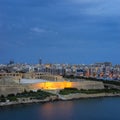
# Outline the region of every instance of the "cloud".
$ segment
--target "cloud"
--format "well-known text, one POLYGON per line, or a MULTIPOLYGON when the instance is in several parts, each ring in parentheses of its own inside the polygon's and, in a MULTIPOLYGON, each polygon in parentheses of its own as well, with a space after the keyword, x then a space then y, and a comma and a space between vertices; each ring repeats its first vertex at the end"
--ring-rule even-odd
POLYGON ((58 32, 54 31, 41 28, 37 27, 34 27, 29 30, 36 33, 51 33, 58 34, 58 32))
POLYGON ((87 12, 90 14, 101 15, 105 15, 109 16, 118 15, 116 16, 120 15, 118 11, 120 11, 120 6, 119 8, 120 1, 116 0, 114 2, 112 1, 106 1, 98 6, 88 9, 87 12))
POLYGON ((88 3, 95 2, 106 1, 104 0, 99 0, 101 1, 97 0, 91 0, 93 1, 89 0, 70 0, 71 2, 84 3, 88 3))
POLYGON ((33 28, 30 29, 30 30, 37 33, 44 33, 49 31, 46 30, 41 28, 35 27, 33 28))
POLYGON ((84 14, 95 15, 110 16, 116 15, 117 16, 119 15, 120 16, 119 12, 117 11, 120 11, 120 6, 119 8, 120 0, 116 0, 112 1, 108 0, 70 0, 71 2, 79 6, 80 5, 82 5, 82 7, 83 8, 79 7, 78 11, 79 9, 81 12, 81 9, 83 10, 82 11, 84 14))

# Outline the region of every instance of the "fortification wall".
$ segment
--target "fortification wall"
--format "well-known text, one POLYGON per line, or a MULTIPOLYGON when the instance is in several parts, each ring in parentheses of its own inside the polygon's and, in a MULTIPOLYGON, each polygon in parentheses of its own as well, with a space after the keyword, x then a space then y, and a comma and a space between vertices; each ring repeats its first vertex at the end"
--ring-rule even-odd
POLYGON ((0 95, 5 95, 5 96, 9 94, 15 94, 23 92, 25 88, 19 85, 0 85, 0 95))
POLYGON ((14 94, 22 92, 26 89, 27 91, 32 90, 36 90, 40 89, 47 90, 57 90, 66 88, 70 88, 85 89, 102 89, 104 88, 104 84, 102 82, 92 81, 88 81, 72 82, 67 81, 61 82, 63 81, 59 82, 45 82, 33 84, 18 84, 15 80, 7 79, 0 79, 0 95, 3 95, 1 94, 5 95, 9 94, 14 93, 14 94))
POLYGON ((25 87, 24 89, 24 86, 17 84, 19 83, 15 81, 17 80, 13 80, 12 78, 7 78, 7 77, 3 79, 0 79, 0 95, 5 95, 12 94, 16 94, 24 91, 25 87))
POLYGON ((64 81, 66 82, 45 82, 33 84, 28 85, 28 88, 31 89, 35 90, 39 89, 50 90, 62 89, 66 88, 70 88, 85 89, 104 89, 104 86, 102 82, 87 81, 75 82, 70 82, 64 81))
POLYGON ((84 89, 104 89, 104 84, 102 82, 92 81, 82 81, 80 82, 73 82, 72 84, 73 88, 84 89))

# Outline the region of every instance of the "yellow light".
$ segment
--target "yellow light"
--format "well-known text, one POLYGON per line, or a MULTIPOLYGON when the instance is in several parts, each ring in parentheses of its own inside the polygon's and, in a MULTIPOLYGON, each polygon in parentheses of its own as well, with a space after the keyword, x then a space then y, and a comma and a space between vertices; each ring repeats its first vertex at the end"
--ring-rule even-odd
POLYGON ((32 86, 36 89, 38 89, 51 90, 62 89, 67 88, 71 88, 72 86, 72 82, 69 82, 65 81, 63 82, 44 82, 35 84, 32 86))

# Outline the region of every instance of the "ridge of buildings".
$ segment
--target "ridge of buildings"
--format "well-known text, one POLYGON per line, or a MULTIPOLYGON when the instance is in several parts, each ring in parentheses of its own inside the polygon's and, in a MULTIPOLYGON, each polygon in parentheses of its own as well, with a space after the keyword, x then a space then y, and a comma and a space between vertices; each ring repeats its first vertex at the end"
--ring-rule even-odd
POLYGON ((36 79, 39 78, 39 75, 36 74, 40 73, 43 74, 47 74, 59 76, 73 76, 88 77, 100 79, 111 80, 120 80, 120 65, 115 65, 113 66, 111 62, 101 62, 93 64, 88 65, 82 64, 48 64, 42 64, 41 60, 39 64, 30 65, 32 64, 15 64, 14 62, 10 62, 10 64, 1 64, 0 67, 0 78, 2 78, 4 76, 11 75, 16 76, 20 76, 20 74, 29 74, 33 75, 36 79))

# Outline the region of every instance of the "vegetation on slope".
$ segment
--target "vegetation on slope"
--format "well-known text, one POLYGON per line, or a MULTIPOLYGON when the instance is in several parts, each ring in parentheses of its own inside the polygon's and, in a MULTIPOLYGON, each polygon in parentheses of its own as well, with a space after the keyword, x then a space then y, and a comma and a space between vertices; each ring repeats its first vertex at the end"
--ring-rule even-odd
POLYGON ((66 95, 78 93, 88 94, 92 94, 105 93, 114 93, 112 94, 120 93, 120 90, 116 89, 93 89, 85 90, 83 89, 79 90, 75 88, 66 88, 62 90, 60 90, 59 94, 64 95, 66 95))
POLYGON ((26 98, 35 99, 42 100, 46 98, 51 96, 52 94, 52 96, 55 95, 41 90, 37 90, 36 92, 32 91, 26 91, 26 89, 23 93, 19 93, 15 95, 16 94, 10 94, 7 96, 6 97, 3 95, 0 96, 0 102, 5 102, 6 100, 13 101, 18 101, 19 98, 26 98))

